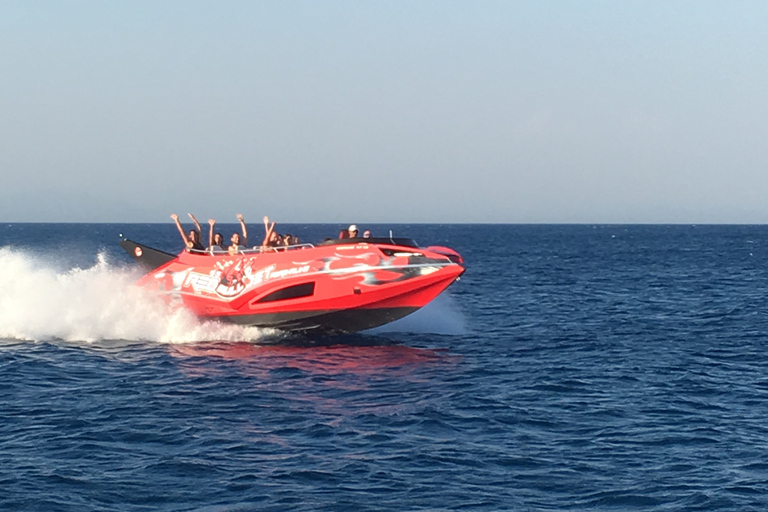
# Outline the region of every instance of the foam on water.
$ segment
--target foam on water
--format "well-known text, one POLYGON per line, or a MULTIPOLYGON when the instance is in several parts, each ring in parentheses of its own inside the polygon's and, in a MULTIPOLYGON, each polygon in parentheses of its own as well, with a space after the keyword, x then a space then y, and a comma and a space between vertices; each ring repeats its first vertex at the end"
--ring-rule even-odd
POLYGON ((27 340, 61 339, 68 341, 124 340, 153 341, 165 343, 183 343, 214 340, 227 341, 255 341, 274 332, 270 330, 221 324, 217 322, 201 321, 184 309, 170 306, 157 297, 134 285, 137 275, 135 270, 128 270, 111 265, 104 254, 99 254, 95 265, 85 268, 58 269, 44 258, 11 248, 0 248, 0 338, 27 340))
POLYGON ((446 291, 425 306, 410 315, 391 323, 371 330, 372 334, 392 332, 426 333, 435 334, 457 335, 466 334, 468 331, 464 315, 450 292, 446 291))

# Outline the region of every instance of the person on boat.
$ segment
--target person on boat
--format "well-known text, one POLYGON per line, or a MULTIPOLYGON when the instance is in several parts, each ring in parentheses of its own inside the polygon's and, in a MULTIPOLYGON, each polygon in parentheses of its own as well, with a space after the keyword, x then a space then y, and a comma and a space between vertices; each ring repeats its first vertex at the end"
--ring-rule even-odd
MULTIPOLYGON (((188 234, 185 233, 177 214, 173 213, 171 217, 174 221, 179 232, 186 246, 186 250, 190 252, 197 251, 201 252, 205 250, 201 242, 200 232, 195 229, 190 230, 188 234)), ((190 214, 193 219, 194 217, 190 214)))
POLYGON ((268 216, 264 216, 263 220, 265 231, 265 236, 262 242, 260 249, 263 252, 273 250, 280 245, 280 237, 274 230, 276 223, 270 221, 268 216))
POLYGON ((200 236, 201 241, 202 239, 202 229, 200 224, 194 215, 190 213, 188 213, 188 215, 192 221, 195 227, 195 228, 200 236))
POLYGON ((371 236, 371 231, 369 230, 365 230, 363 234, 363 238, 370 238, 371 236))
POLYGON ((292 235, 290 234, 286 234, 283 236, 282 245, 283 245, 287 247, 292 245, 294 244, 294 240, 292 235))
POLYGON ((208 249, 212 254, 219 253, 227 252, 223 245, 223 235, 219 232, 214 233, 215 221, 214 219, 208 219, 209 227, 209 245, 208 249))
POLYGON ((247 247, 241 244, 241 238, 239 233, 233 233, 230 239, 230 245, 228 246, 227 251, 230 255, 235 255, 239 253, 247 247))
POLYGON ((242 232, 242 240, 239 233, 233 233, 230 239, 231 243, 228 249, 228 254, 233 255, 238 254, 239 252, 244 250, 247 246, 247 228, 244 219, 243 215, 238 213, 237 217, 240 223, 242 232))
MULTIPOLYGON (((209 218, 208 222, 210 227, 209 230, 209 243, 206 249, 210 252, 214 252, 213 246, 218 245, 222 252, 224 251, 223 244, 223 237, 221 233, 217 233, 219 239, 217 243, 213 243, 216 235, 214 235, 213 228, 215 224, 215 220, 209 218)), ((201 245, 202 243, 202 228, 200 224, 194 215, 188 212, 188 215, 194 224, 197 231, 200 235, 201 245)))
POLYGON ((262 244, 261 249, 263 251, 274 251, 282 245, 282 239, 281 235, 273 231, 265 237, 265 239, 262 244))
POLYGON ((342 239, 353 238, 357 238, 358 236, 358 230, 357 225, 354 224, 350 225, 347 231, 342 231, 340 234, 339 238, 342 239))

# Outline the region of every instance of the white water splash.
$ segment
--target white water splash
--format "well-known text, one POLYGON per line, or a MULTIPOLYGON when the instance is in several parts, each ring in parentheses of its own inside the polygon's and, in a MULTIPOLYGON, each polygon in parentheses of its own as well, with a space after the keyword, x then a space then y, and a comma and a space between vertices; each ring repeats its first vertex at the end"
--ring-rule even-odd
POLYGON ((468 330, 465 318, 454 298, 448 292, 444 292, 429 303, 410 315, 391 323, 368 331, 372 334, 394 332, 422 333, 456 335, 466 334, 468 330))
POLYGON ((41 258, 10 248, 0 248, 0 338, 27 340, 61 339, 68 341, 126 340, 178 343, 219 340, 224 341, 254 341, 274 332, 272 330, 221 324, 217 322, 201 321, 184 309, 170 307, 159 298, 133 284, 139 275, 134 272, 111 266, 103 254, 99 254, 97 263, 89 268, 74 268, 61 271, 41 258))

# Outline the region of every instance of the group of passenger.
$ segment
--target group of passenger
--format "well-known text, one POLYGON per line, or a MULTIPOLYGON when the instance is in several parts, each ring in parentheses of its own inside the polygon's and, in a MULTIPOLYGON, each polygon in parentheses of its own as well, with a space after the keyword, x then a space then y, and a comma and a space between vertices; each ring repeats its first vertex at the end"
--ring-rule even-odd
MULTIPOLYGON (((193 214, 188 214, 195 227, 186 233, 177 214, 173 213, 171 216, 189 252, 208 252, 212 254, 220 254, 227 253, 231 255, 235 255, 244 251, 249 247, 248 240, 248 230, 242 214, 236 214, 241 228, 241 233, 235 232, 230 236, 230 244, 225 247, 223 233, 215 231, 216 220, 208 219, 209 228, 208 237, 209 242, 207 247, 202 244, 202 227, 193 214)), ((262 252, 275 251, 283 247, 288 247, 300 245, 299 237, 289 234, 281 235, 275 231, 276 222, 270 222, 269 216, 264 216, 263 220, 265 235, 260 246, 252 247, 262 252)), ((359 238, 359 232, 357 226, 353 224, 346 230, 342 230, 339 234, 339 239, 350 239, 359 238)), ((368 229, 363 232, 362 238, 370 238, 371 233, 368 229)))
MULTIPOLYGON (((180 222, 178 215, 174 213, 171 216, 189 252, 209 252, 213 254, 227 253, 234 256, 248 248, 248 231, 242 214, 237 214, 237 218, 240 224, 242 233, 234 232, 230 238, 230 244, 225 248, 224 243, 224 238, 221 232, 215 232, 216 220, 208 219, 209 229, 209 243, 206 248, 202 242, 202 227, 193 214, 188 214, 195 227, 186 233, 180 222)), ((253 247, 263 252, 277 250, 281 247, 288 247, 300 244, 299 238, 290 234, 281 235, 275 231, 276 222, 271 222, 266 215, 263 219, 265 231, 265 235, 260 246, 253 247)))

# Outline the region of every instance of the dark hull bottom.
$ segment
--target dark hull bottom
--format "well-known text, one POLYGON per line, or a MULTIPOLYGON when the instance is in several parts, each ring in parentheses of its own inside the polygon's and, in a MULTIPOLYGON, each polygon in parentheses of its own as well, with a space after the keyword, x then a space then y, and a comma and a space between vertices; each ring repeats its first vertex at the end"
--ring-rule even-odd
POLYGON ((269 327, 292 332, 315 332, 327 334, 353 333, 381 326, 407 316, 420 308, 413 307, 398 307, 394 308, 360 309, 327 311, 306 311, 265 314, 215 317, 220 321, 248 326, 269 327))

